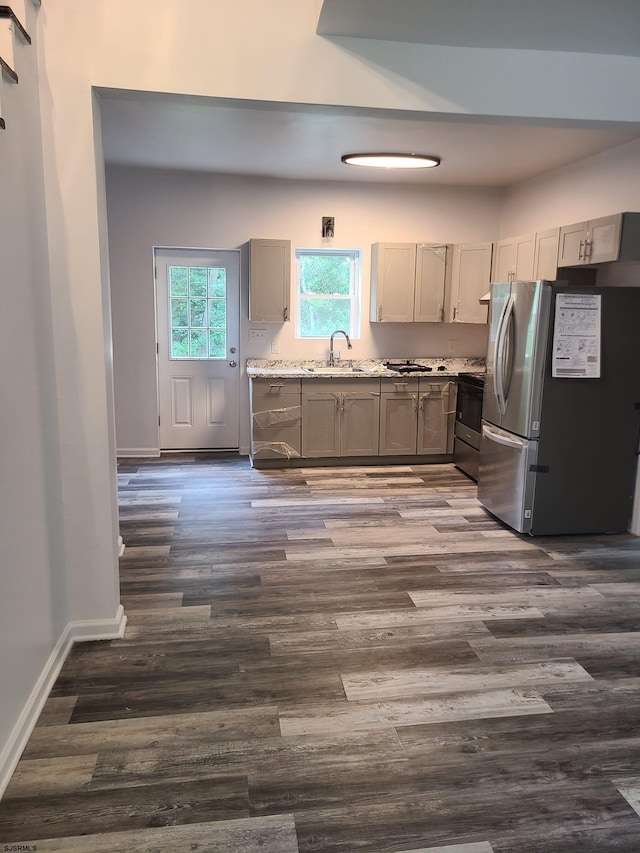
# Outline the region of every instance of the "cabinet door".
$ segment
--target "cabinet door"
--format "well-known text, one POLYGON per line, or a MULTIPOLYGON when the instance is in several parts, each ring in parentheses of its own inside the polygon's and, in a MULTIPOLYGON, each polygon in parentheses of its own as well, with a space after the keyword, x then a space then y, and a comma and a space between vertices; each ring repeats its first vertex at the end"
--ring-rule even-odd
POLYGON ((417 408, 418 396, 417 392, 399 392, 397 393, 382 393, 380 399, 380 455, 415 455, 417 448, 417 408))
POLYGON ((253 459, 266 458, 286 458, 299 457, 301 453, 301 384, 299 379, 283 379, 251 379, 251 455, 253 459))
POLYGON ((533 280, 534 266, 535 235, 526 235, 515 238, 514 243, 514 280, 529 281, 533 280))
POLYGON ((494 251, 491 282, 496 282, 503 283, 511 281, 515 260, 515 242, 511 239, 506 239, 496 242, 494 251))
POLYGON ((336 387, 336 391, 305 389, 302 396, 302 457, 335 457, 340 455, 340 416, 341 396, 336 387))
POLYGON ((444 314, 444 306, 448 253, 447 245, 423 244, 417 244, 416 254, 415 287, 413 318, 415 322, 442 322, 444 314))
POLYGON ((379 391, 349 391, 342 395, 341 414, 341 456, 369 456, 378 455, 379 441, 379 426, 380 396, 379 391))
POLYGON ((418 418, 418 439, 417 450, 418 454, 446 454, 451 452, 453 438, 452 425, 455 414, 452 396, 453 383, 449 381, 431 382, 420 382, 418 418))
POLYGON ((416 244, 394 243, 377 243, 372 246, 372 265, 371 270, 372 284, 371 319, 374 322, 413 322, 416 261, 416 244))
POLYGON ((586 254, 586 263, 597 263, 617 261, 619 254, 622 226, 622 213, 610 216, 604 217, 589 221, 588 226, 588 244, 586 254))
POLYGON ((283 322, 289 320, 289 309, 291 266, 291 241, 285 240, 250 239, 250 284, 249 317, 250 321, 269 322, 283 322))
POLYGON ((553 281, 557 279, 558 256, 559 232, 558 227, 548 230, 536 233, 535 243, 534 268, 532 280, 546 280, 553 281))
POLYGON ((478 244, 458 244, 453 247, 453 257, 449 304, 447 314, 448 322, 475 323, 487 323, 487 305, 479 303, 480 298, 486 294, 490 287, 492 243, 480 243, 478 244))
POLYGON ((580 265, 584 263, 584 258, 585 246, 587 238, 587 222, 560 227, 557 266, 559 267, 580 265))

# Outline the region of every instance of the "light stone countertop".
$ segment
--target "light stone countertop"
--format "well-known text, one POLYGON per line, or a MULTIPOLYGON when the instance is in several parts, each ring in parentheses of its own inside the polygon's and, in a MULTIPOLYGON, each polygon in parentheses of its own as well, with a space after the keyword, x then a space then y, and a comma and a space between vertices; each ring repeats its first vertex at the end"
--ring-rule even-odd
POLYGON ((253 358, 247 359, 247 374, 252 379, 284 377, 312 379, 331 378, 352 378, 356 379, 394 377, 401 375, 419 377, 447 377, 456 376, 462 372, 485 373, 485 359, 480 357, 430 357, 426 358, 416 357, 359 360, 355 359, 343 359, 339 364, 344 367, 349 366, 360 369, 356 372, 329 371, 326 360, 305 360, 265 359, 253 358), (385 368, 384 361, 401 362, 409 360, 425 367, 424 372, 402 373, 385 368), (309 368, 323 367, 322 373, 309 372, 309 368), (440 366, 444 366, 445 370, 436 370, 440 366))

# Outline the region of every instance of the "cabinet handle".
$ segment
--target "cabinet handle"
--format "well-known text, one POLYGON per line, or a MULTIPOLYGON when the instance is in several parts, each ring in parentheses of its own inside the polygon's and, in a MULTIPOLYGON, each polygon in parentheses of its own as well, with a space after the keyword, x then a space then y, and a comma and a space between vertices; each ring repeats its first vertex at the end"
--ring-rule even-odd
POLYGON ((275 383, 270 383, 269 386, 271 388, 281 388, 285 387, 284 383, 277 384, 275 383))
POLYGON ((583 251, 586 247, 586 240, 580 240, 579 247, 578 261, 583 259, 583 251))
POLYGON ((593 241, 589 239, 588 238, 585 242, 584 260, 590 259, 592 250, 592 243, 593 241))
POLYGON ((378 305, 377 313, 378 319, 378 321, 382 321, 382 305, 378 305))
POLYGON ((288 306, 285 306, 283 310, 283 319, 284 321, 288 321, 288 313, 289 309, 288 306))
POLYGON ((455 321, 457 316, 458 310, 458 306, 454 306, 453 311, 453 320, 455 321))
POLYGON ((395 387, 405 387, 409 384, 408 381, 397 381, 393 383, 395 387))

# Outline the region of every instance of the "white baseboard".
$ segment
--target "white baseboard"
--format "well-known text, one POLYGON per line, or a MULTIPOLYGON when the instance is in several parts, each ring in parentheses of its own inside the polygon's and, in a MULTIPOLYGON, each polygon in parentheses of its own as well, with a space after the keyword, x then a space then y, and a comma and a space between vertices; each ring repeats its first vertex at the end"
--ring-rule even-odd
POLYGON ((141 457, 145 457, 156 458, 160 457, 160 450, 151 448, 120 448, 116 450, 116 455, 118 458, 141 457))
POLYGON ((66 626, 50 655, 30 695, 6 744, 0 753, 0 799, 6 789, 58 675, 74 643, 88 641, 121 638, 124 634, 126 619, 123 606, 119 605, 115 618, 109 620, 83 621, 70 622, 66 626))

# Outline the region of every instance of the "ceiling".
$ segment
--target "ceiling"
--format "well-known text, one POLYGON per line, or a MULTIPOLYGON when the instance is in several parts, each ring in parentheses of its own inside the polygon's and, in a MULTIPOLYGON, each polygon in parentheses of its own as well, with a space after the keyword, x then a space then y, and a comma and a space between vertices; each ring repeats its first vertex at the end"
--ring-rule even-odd
POLYGON ((507 122, 493 124, 463 120, 436 121, 417 113, 398 113, 376 110, 312 107, 300 105, 112 92, 102 94, 102 116, 105 159, 106 163, 137 166, 292 179, 414 183, 493 187, 503 187, 543 173, 640 136, 639 127, 593 129, 507 122), (438 169, 415 172, 386 172, 342 165, 340 155, 365 150, 380 150, 438 154, 443 159, 438 169))
POLYGON ((346 36, 464 47, 521 49, 640 56, 640 2, 636 0, 551 0, 524 2, 517 0, 323 0, 317 31, 321 35, 346 36))
MULTIPOLYGON (((506 187, 640 137, 640 124, 614 126, 479 119, 421 113, 234 100, 105 90, 101 92, 105 161, 115 164, 291 179, 506 187), (441 166, 432 170, 389 172, 345 166, 340 161, 342 154, 372 150, 434 154, 442 158, 441 166)), ((640 54, 640 0, 580 0, 536 0, 535 4, 506 0, 323 0, 318 23, 319 36, 348 36, 488 48, 493 47, 640 54)))

